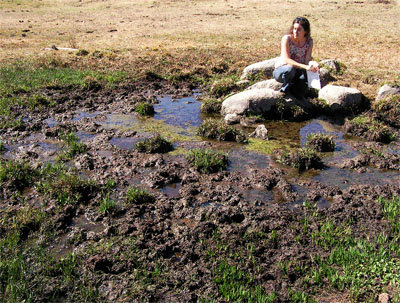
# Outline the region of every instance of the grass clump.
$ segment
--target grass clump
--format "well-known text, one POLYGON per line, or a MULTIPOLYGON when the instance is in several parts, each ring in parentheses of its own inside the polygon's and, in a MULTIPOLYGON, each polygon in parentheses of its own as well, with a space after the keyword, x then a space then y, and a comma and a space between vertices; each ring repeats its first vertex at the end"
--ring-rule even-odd
POLYGON ((203 100, 202 101, 201 107, 200 109, 202 113, 210 114, 215 113, 219 114, 221 111, 222 105, 222 101, 217 99, 212 98, 208 98, 203 100))
POLYGON ((306 147, 312 149, 313 149, 319 152, 331 152, 335 150, 336 145, 333 139, 333 136, 331 135, 326 134, 322 133, 313 133, 306 136, 306 147))
POLYGON ((147 102, 141 102, 137 104, 134 110, 138 113, 143 116, 151 116, 155 113, 153 105, 147 102))
POLYGON ((245 134, 241 131, 232 126, 226 125, 223 120, 207 119, 202 123, 198 129, 198 135, 212 139, 223 141, 235 141, 239 143, 247 143, 247 138, 245 134))
POLYGON ((1 139, 0 140, 0 152, 4 152, 6 149, 1 139))
POLYGON ((99 213, 102 214, 109 215, 113 213, 118 209, 117 205, 115 201, 111 199, 108 196, 104 198, 100 204, 99 209, 99 213))
POLYGON ((389 127, 387 127, 384 123, 377 121, 370 117, 366 115, 361 115, 345 122, 345 129, 347 133, 365 138, 372 141, 380 142, 385 143, 389 143, 395 140, 396 136, 392 132, 389 127))
POLYGON ((223 170, 227 168, 228 164, 228 156, 225 154, 217 151, 205 149, 206 150, 200 149, 195 149, 190 151, 186 158, 190 165, 197 169, 199 171, 203 173, 211 173, 223 170))
POLYGON ((39 94, 34 94, 27 97, 25 102, 26 102, 27 107, 31 110, 44 109, 42 108, 48 107, 52 107, 56 104, 53 102, 47 97, 43 95, 39 94))
POLYGON ((1 302, 15 303, 26 302, 54 302, 66 299, 65 294, 68 294, 68 301, 93 302, 101 302, 101 298, 92 280, 88 278, 88 274, 82 274, 82 265, 81 258, 72 253, 62 258, 57 258, 52 255, 50 251, 33 241, 29 246, 15 233, 10 232, 0 238, 0 298, 1 302))
POLYGON ((150 203, 154 202, 154 197, 149 193, 145 190, 132 186, 127 190, 126 195, 126 199, 129 204, 137 204, 150 203))
POLYGON ((36 179, 39 175, 38 171, 32 167, 26 162, 20 162, 12 160, 8 161, 0 160, 0 183, 2 187, 7 187, 11 189, 15 189, 20 191, 34 183, 36 179))
POLYGON ((387 286, 398 290, 400 278, 400 274, 398 270, 400 263, 398 256, 400 252, 400 246, 398 242, 400 235, 400 226, 399 222, 400 212, 400 197, 395 197, 391 199, 385 199, 379 198, 377 202, 381 204, 384 216, 392 226, 392 230, 389 235, 383 232, 379 234, 372 239, 366 238, 359 238, 352 234, 351 226, 347 223, 339 225, 328 218, 323 221, 319 230, 312 233, 312 238, 314 243, 330 253, 325 257, 317 256, 314 261, 316 265, 311 270, 307 278, 315 284, 326 287, 326 281, 333 287, 341 291, 348 289, 350 292, 352 301, 363 302, 373 302, 375 295, 384 291, 387 286))
POLYGON ((289 165, 295 168, 299 168, 299 171, 306 170, 310 170, 308 169, 314 168, 318 169, 323 167, 323 164, 318 152, 313 149, 307 148, 300 148, 292 152, 284 151, 278 155, 277 161, 285 165, 289 165))
POLYGON ((158 134, 157 135, 152 137, 153 138, 148 138, 143 141, 136 143, 135 147, 139 152, 152 153, 166 153, 173 150, 173 148, 172 143, 171 143, 162 137, 158 134))
POLYGON ((219 98, 219 97, 226 96, 237 88, 236 82, 239 80, 231 77, 227 77, 219 80, 214 81, 214 82, 211 87, 211 94, 219 98))
POLYGON ((398 118, 400 115, 400 95, 396 95, 391 97, 383 99, 373 103, 371 107, 375 112, 377 115, 377 119, 397 128, 400 128, 400 122, 398 118))
POLYGON ((53 199, 55 199, 58 205, 63 206, 70 204, 74 204, 87 202, 97 191, 98 187, 91 181, 87 181, 74 174, 73 174, 62 165, 58 164, 54 165, 48 164, 41 169, 41 178, 35 185, 37 190, 53 199))
POLYGON ((73 159, 75 155, 81 154, 87 151, 88 147, 84 144, 80 142, 78 142, 78 138, 75 133, 71 132, 67 132, 60 135, 59 138, 65 142, 68 148, 68 150, 61 153, 57 158, 61 161, 67 161, 73 159))
POLYGON ((267 303, 271 303, 276 302, 277 298, 276 293, 267 294, 264 292, 261 286, 253 286, 251 276, 236 266, 229 264, 225 262, 221 262, 216 270, 216 277, 215 281, 218 286, 218 294, 228 302, 244 302, 267 303))

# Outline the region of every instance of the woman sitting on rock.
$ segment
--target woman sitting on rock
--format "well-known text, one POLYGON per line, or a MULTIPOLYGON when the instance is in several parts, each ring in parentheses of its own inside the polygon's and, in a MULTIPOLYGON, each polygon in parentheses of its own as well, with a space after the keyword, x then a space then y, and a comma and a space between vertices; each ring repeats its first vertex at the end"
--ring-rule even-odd
POLYGON ((313 40, 310 35, 310 23, 306 18, 302 17, 295 18, 287 35, 283 36, 281 43, 281 54, 280 58, 275 65, 275 69, 273 73, 274 78, 283 85, 280 92, 291 92, 296 98, 303 98, 307 90, 307 76, 306 69, 317 73, 319 70, 319 66, 317 62, 311 61, 312 55, 313 40))

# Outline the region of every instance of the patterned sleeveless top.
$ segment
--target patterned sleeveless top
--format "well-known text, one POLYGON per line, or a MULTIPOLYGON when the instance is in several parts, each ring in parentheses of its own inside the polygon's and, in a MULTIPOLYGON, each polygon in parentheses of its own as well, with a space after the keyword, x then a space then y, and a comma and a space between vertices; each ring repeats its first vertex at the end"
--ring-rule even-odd
POLYGON ((313 46, 313 41, 311 37, 308 37, 308 38, 305 43, 302 47, 296 46, 292 41, 289 34, 288 41, 289 39, 290 57, 290 58, 300 63, 305 64, 306 62, 306 55, 309 48, 313 46))
MULTIPOLYGON (((306 41, 305 44, 301 47, 295 45, 292 41, 290 35, 286 35, 288 36, 289 48, 289 54, 290 58, 300 63, 305 64, 306 64, 306 55, 309 48, 313 46, 313 40, 310 36, 306 41)), ((281 58, 275 65, 275 68, 277 68, 284 65, 285 64, 281 58)))

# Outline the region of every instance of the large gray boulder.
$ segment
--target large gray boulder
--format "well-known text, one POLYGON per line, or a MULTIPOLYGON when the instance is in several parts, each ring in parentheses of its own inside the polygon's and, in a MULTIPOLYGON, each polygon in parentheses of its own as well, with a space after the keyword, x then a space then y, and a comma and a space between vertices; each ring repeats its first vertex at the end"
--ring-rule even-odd
POLYGON ((255 89, 243 91, 231 96, 225 100, 222 104, 222 108, 221 113, 224 115, 230 114, 234 114, 243 115, 247 113, 257 114, 261 114, 268 113, 277 102, 283 98, 283 94, 272 89, 267 88, 263 89, 255 89))
POLYGON ((391 86, 386 84, 379 88, 378 93, 376 97, 376 101, 377 101, 390 97, 397 95, 400 95, 400 87, 391 86))
POLYGON ((325 100, 330 107, 331 111, 347 111, 353 108, 361 106, 363 98, 362 93, 358 90, 354 88, 350 88, 341 86, 331 85, 327 85, 320 90, 318 96, 321 99, 325 100))
POLYGON ((279 58, 280 57, 276 57, 271 59, 260 62, 255 63, 248 66, 244 69, 242 74, 241 77, 242 80, 251 77, 251 76, 261 72, 264 73, 267 77, 271 77, 275 67, 275 64, 279 58))

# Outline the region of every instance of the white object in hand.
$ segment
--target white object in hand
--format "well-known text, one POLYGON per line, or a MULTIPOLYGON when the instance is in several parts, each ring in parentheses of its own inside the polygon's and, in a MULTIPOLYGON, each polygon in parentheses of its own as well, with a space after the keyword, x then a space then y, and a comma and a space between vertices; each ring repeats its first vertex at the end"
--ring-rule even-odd
POLYGON ((319 73, 317 73, 307 70, 308 87, 310 88, 321 89, 321 84, 319 76, 319 73))

